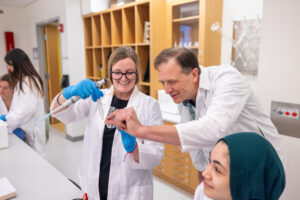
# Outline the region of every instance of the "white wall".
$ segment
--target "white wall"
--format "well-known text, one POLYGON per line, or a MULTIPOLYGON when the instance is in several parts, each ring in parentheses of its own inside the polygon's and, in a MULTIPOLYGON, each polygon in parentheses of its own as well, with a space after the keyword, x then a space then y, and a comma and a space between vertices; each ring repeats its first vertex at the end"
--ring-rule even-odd
MULTIPOLYGON (((258 15, 260 18, 262 15, 263 0, 223 0, 223 11, 222 26, 222 30, 230 37, 232 37, 233 33, 233 21, 231 20, 243 20, 245 16, 247 20, 248 19, 257 19, 258 15)), ((231 58, 232 46, 231 42, 223 38, 222 39, 221 61, 221 63, 225 64, 230 64, 231 62, 231 58)))
MULTIPOLYGON (((263 19, 263 23, 261 39, 261 44, 259 68, 257 84, 257 93, 262 103, 265 110, 270 114, 270 102, 273 100, 300 104, 300 94, 299 90, 300 82, 300 66, 299 62, 300 50, 300 14, 299 10, 300 6, 300 1, 296 0, 279 0, 275 1, 271 0, 264 0, 263 19)), ((286 149, 288 165, 287 168, 287 179, 288 183, 289 199, 295 200, 300 198, 299 182, 300 178, 299 168, 300 160, 299 151, 300 153, 300 139, 284 136, 283 139, 286 149)))
MULTIPOLYGON (((38 69, 38 60, 33 60, 32 52, 32 48, 37 47, 37 43, 36 26, 39 23, 46 23, 54 19, 59 19, 59 23, 65 24, 65 6, 64 1, 58 0, 53 0, 49 1, 45 0, 40 0, 24 8, 24 15, 22 19, 25 24, 27 28, 23 30, 22 34, 26 35, 27 45, 23 47, 24 49, 29 55, 35 67, 38 69)), ((65 33, 60 33, 61 55, 67 54, 66 42, 65 33)), ((62 68, 64 68, 64 63, 62 63, 62 68)))
MULTIPOLYGON (((4 10, 5 14, 0 15, 0 32, 9 31, 13 31, 15 34, 15 47, 18 47, 22 49, 28 54, 38 72, 39 70, 39 65, 38 60, 33 60, 32 49, 37 46, 36 24, 44 24, 57 19, 64 25, 64 32, 60 33, 60 37, 62 73, 65 74, 69 74, 71 84, 77 83, 85 77, 84 46, 83 26, 81 12, 81 0, 50 0, 52 1, 44 0, 40 0, 24 8, 0 7, 4 10)), ((83 135, 84 125, 84 121, 83 121, 66 126, 66 129, 69 135, 73 137, 83 135)), ((5 55, 4 35, 0 40, 0 44, 3 44, 3 47, 0 47, 0 74, 6 73, 6 65, 3 59, 5 55)))
MULTIPOLYGON (((65 8, 66 24, 65 26, 66 30, 65 35, 66 33, 66 44, 67 42, 66 50, 67 54, 62 55, 62 61, 64 66, 63 73, 65 74, 69 74, 70 80, 71 85, 76 83, 85 78, 85 74, 84 49, 84 43, 83 24, 81 12, 81 4, 80 0, 65 0, 65 8)), ((73 138, 83 136, 86 121, 82 120, 66 125, 66 133, 73 138)))
MULTIPOLYGON (((40 0, 24 8, 1 7, 5 13, 0 16, 0 30, 2 35, 4 31, 13 31, 15 35, 15 47, 23 49, 27 53, 36 69, 39 71, 38 60, 33 60, 32 49, 37 46, 36 31, 36 24, 42 22, 46 22, 54 18, 59 18, 60 22, 63 23, 65 22, 65 10, 64 1, 58 0, 53 0, 49 1, 45 0, 40 0)), ((4 35, 0 40, 1 45, 3 42, 3 47, 0 47, 0 56, 4 57, 6 53, 4 39, 4 35)), ((63 34, 61 34, 61 38, 62 54, 64 54, 66 49, 64 46, 66 46, 65 38, 63 34)), ((6 64, 5 66, 2 58, 0 64, 0 74, 6 71, 6 64)))
POLYGON ((100 0, 102 1, 96 0, 81 0, 81 6, 82 8, 81 12, 84 16, 84 14, 88 14, 93 12, 97 12, 107 9, 109 4, 109 0, 100 0))
POLYGON ((66 0, 65 4, 66 26, 65 24, 66 32, 65 31, 67 47, 66 47, 68 54, 63 55, 62 58, 65 68, 62 72, 70 75, 70 84, 73 84, 85 78, 85 72, 84 43, 83 24, 81 12, 81 7, 80 0, 66 0))
MULTIPOLYGON (((250 0, 246 1, 234 0, 223 0, 223 30, 228 36, 232 36, 233 27, 231 19, 243 19, 244 15, 248 19, 262 16, 263 24, 261 34, 261 40, 259 61, 258 72, 258 76, 247 76, 256 91, 266 113, 270 114, 270 105, 272 100, 300 104, 300 95, 299 91, 300 81, 299 77, 300 71, 299 63, 298 59, 300 54, 300 14, 298 10, 300 7, 300 1, 296 0, 280 0, 276 1, 268 0, 250 0)), ((300 155, 296 152, 300 152, 300 139, 283 135, 283 142, 286 148, 287 166, 286 174, 287 176, 289 199, 299 199, 300 193, 298 187, 300 178, 300 174, 297 167, 300 163, 300 155)), ((222 63, 230 63, 231 51, 231 43, 222 38, 222 63)))
MULTIPOLYGON (((227 36, 232 38, 233 34, 233 20, 253 19, 257 19, 257 17, 262 17, 263 1, 264 0, 223 0, 223 12, 222 25, 222 29, 226 35, 227 36)), ((224 64, 230 64, 231 62, 232 48, 232 43, 226 39, 222 37, 221 59, 221 63, 224 64)), ((257 87, 257 76, 250 75, 246 75, 247 78, 252 85, 252 86, 255 90, 257 87)))
POLYGON ((1 8, 4 12, 4 14, 0 14, 0 75, 7 73, 6 63, 4 62, 4 58, 6 54, 6 48, 4 32, 8 31, 10 32, 14 32, 14 37, 15 47, 21 47, 26 46, 26 38, 22 33, 22 31, 26 28, 25 26, 20 19, 22 19, 24 15, 23 13, 23 9, 17 8, 7 7, 1 6, 1 8))

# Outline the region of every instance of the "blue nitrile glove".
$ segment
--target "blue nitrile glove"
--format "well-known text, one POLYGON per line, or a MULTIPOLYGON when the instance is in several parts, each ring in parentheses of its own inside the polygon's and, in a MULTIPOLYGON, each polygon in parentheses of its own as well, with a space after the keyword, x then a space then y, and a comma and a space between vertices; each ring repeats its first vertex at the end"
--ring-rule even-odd
POLYGON ((8 121, 6 119, 6 115, 1 115, 0 118, 1 120, 6 121, 8 121))
POLYGON ((134 151, 136 143, 136 138, 133 136, 122 130, 118 130, 121 132, 122 142, 125 149, 129 154, 131 152, 134 151))
POLYGON ((25 139, 25 133, 21 128, 17 128, 12 132, 22 140, 24 141, 25 139))
POLYGON ((85 99, 89 97, 90 96, 92 96, 92 100, 95 102, 101 97, 103 96, 103 92, 98 88, 96 87, 96 83, 92 81, 89 79, 84 79, 77 84, 70 86, 64 89, 62 95, 67 99, 71 98, 73 96, 79 96, 83 99, 85 99))

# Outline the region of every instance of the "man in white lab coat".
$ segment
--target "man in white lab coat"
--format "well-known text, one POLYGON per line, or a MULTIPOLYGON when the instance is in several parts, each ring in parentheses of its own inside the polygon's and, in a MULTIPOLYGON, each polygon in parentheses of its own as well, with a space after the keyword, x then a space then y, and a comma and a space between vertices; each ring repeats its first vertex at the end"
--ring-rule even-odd
POLYGON ((190 50, 183 48, 170 48, 162 51, 155 59, 155 67, 158 71, 159 80, 162 84, 166 93, 170 95, 175 103, 180 103, 181 123, 176 125, 146 126, 141 125, 133 109, 119 110, 107 117, 106 123, 113 124, 138 138, 152 140, 179 146, 183 152, 190 152, 194 166, 199 170, 200 180, 201 182, 201 173, 205 168, 208 163, 209 153, 219 139, 229 134, 239 132, 254 132, 260 134, 272 143, 282 160, 283 158, 283 150, 280 137, 275 127, 268 116, 264 114, 258 100, 253 91, 246 78, 230 65, 208 67, 208 68, 199 67, 197 58, 190 50))

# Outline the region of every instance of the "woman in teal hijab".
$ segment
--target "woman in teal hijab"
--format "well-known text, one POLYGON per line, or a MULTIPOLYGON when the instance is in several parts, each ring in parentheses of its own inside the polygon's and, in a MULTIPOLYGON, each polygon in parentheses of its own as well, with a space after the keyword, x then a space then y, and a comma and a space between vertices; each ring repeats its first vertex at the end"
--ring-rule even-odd
POLYGON ((285 175, 283 166, 280 159, 272 145, 263 137, 255 133, 244 132, 229 135, 219 140, 210 155, 210 161, 205 171, 203 172, 204 180, 197 188, 194 199, 201 200, 207 200, 211 199, 218 200, 278 200, 285 187, 285 175))

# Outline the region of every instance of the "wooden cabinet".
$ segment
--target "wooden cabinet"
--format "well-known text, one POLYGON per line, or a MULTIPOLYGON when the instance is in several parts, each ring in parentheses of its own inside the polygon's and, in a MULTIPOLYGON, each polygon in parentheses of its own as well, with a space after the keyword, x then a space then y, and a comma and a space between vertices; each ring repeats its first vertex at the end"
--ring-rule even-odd
POLYGON ((194 194, 194 192, 199 183, 198 182, 198 176, 197 171, 193 166, 189 153, 184 153, 176 146, 165 144, 165 150, 164 157, 160 164, 160 165, 153 169, 153 174, 156 176, 161 178, 182 189, 192 194, 194 194))
POLYGON ((204 66, 219 65, 221 58, 221 35, 216 32, 212 32, 210 28, 213 23, 217 21, 222 25, 222 0, 168 0, 168 31, 169 29, 168 35, 171 36, 168 42, 168 47, 185 47, 190 49, 195 52, 198 57, 200 64, 204 66))
POLYGON ((131 46, 137 53, 140 59, 142 70, 142 79, 141 84, 142 88, 145 93, 157 98, 157 90, 161 88, 158 78, 157 72, 154 68, 153 63, 154 59, 160 51, 167 47, 166 22, 167 22, 166 18, 167 2, 164 0, 140 0, 140 1, 129 3, 119 7, 115 7, 98 13, 89 14, 83 16, 84 27, 85 47, 86 75, 88 79, 97 80, 108 77, 107 70, 107 62, 109 56, 113 50, 120 46, 131 46), (150 42, 144 42, 144 36, 145 22, 150 22, 150 42))
MULTIPOLYGON (((189 153, 181 152, 179 147, 173 145, 165 144, 164 156, 159 166, 153 169, 153 174, 158 177, 163 179, 172 184, 194 195, 195 188, 199 185, 198 176, 198 172, 194 166, 190 157, 189 153)), ((174 125, 173 123, 165 122, 166 125, 174 125)))

